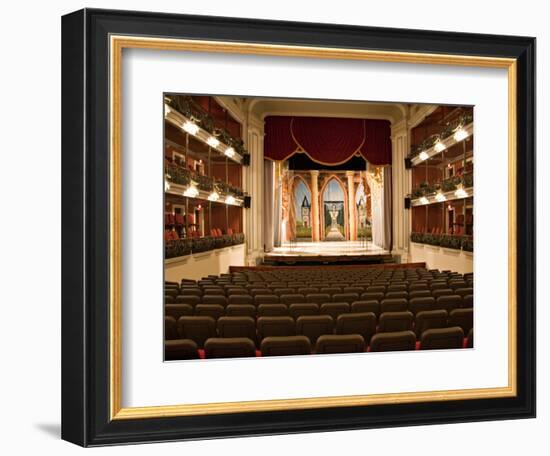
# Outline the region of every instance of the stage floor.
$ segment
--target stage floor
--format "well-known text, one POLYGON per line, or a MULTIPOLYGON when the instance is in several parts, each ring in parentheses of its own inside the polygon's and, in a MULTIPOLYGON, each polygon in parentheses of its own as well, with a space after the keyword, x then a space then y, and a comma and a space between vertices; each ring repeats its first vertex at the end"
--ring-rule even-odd
POLYGON ((313 256, 332 257, 353 256, 388 255, 389 252, 375 245, 371 242, 351 241, 343 241, 341 242, 298 242, 290 244, 287 243, 280 247, 275 247, 273 251, 269 252, 266 256, 289 257, 309 257, 313 256))

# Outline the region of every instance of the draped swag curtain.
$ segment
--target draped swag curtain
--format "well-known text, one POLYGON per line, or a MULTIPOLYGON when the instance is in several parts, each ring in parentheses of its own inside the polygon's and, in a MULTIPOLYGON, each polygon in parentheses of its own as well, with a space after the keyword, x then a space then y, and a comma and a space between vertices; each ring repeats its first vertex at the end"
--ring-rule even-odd
POLYGON ((355 153, 361 155, 373 165, 384 165, 391 164, 391 157, 390 122, 385 120, 318 117, 267 116, 265 122, 264 157, 273 160, 285 160, 297 152, 305 152, 312 160, 325 165, 335 165, 343 163, 350 159, 355 153))

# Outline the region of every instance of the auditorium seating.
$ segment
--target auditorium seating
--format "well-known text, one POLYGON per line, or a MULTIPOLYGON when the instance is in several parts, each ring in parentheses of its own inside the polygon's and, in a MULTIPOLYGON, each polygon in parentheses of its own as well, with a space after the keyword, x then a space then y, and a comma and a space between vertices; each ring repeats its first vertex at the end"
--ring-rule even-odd
POLYGON ((177 329, 177 323, 176 319, 172 316, 165 316, 165 323, 164 336, 165 340, 169 340, 178 339, 179 337, 177 329))
POLYGON ((448 349, 459 348, 463 347, 464 333, 461 327, 451 327, 447 328, 429 329, 423 332, 420 341, 420 349, 448 349))
POLYGON ((179 282, 165 282, 165 360, 211 358, 295 355, 415 350, 473 347, 473 275, 418 268, 388 269, 382 268, 342 268, 336 269, 310 268, 257 270, 253 269, 217 276, 211 275, 198 280, 183 279, 179 282))
POLYGON ((460 326, 466 335, 473 326, 473 309, 471 308, 469 309, 456 309, 450 312, 449 319, 449 326, 460 326))
POLYGON ((336 334, 345 335, 357 334, 362 336, 365 343, 369 343, 372 337, 376 332, 376 325, 377 321, 375 313, 370 312, 364 313, 355 313, 339 315, 336 322, 336 334))
POLYGON ((319 308, 318 304, 312 303, 299 303, 295 304, 291 304, 288 309, 289 309, 289 315, 296 320, 299 316, 315 315, 319 314, 319 308))
POLYGON ((178 339, 174 340, 165 340, 165 359, 168 361, 174 360, 195 359, 199 358, 199 354, 197 345, 194 341, 187 339, 178 339))
POLYGON ((409 299, 408 304, 408 309, 415 315, 420 312, 425 311, 429 311, 435 308, 436 300, 432 297, 417 297, 409 299))
POLYGON ((447 326, 448 318, 448 314, 446 310, 439 309, 441 310, 434 310, 422 311, 417 313, 415 319, 415 331, 418 338, 426 331, 430 329, 440 328, 444 328, 447 326))
POLYGON ((229 304, 226 308, 226 316, 247 316, 255 318, 256 314, 256 307, 251 304, 229 304))
POLYGON ((371 352, 398 351, 414 350, 416 345, 416 339, 415 334, 411 331, 403 331, 401 332, 377 333, 372 337, 369 348, 371 352))
POLYGON ((380 303, 376 300, 367 300, 365 301, 362 300, 351 303, 351 313, 359 313, 372 312, 378 317, 380 313, 380 303))
POLYGON ((259 317, 257 320, 257 329, 259 341, 262 341, 264 337, 289 336, 296 335, 296 329, 294 320, 290 317, 259 317))
POLYGON ((208 358, 222 358, 245 357, 251 357, 255 356, 255 345, 250 339, 242 337, 236 338, 209 338, 205 344, 205 356, 208 358))
POLYGON ((313 346, 315 345, 319 336, 333 333, 333 325, 334 327, 333 318, 329 315, 318 315, 313 316, 301 316, 296 321, 296 330, 297 334, 307 336, 313 346))
POLYGON ((449 295, 445 296, 441 296, 437 298, 436 303, 436 307, 446 310, 449 314, 453 310, 460 307, 462 304, 465 307, 471 307, 466 305, 466 301, 462 299, 459 295, 449 295))
POLYGON ((333 302, 331 303, 325 303, 321 305, 320 310, 320 315, 327 315, 331 316, 334 321, 339 315, 350 312, 349 304, 346 302, 333 302))
POLYGON ((202 348, 206 340, 213 337, 217 337, 214 319, 210 317, 198 316, 194 316, 192 317, 180 317, 177 323, 178 331, 180 336, 185 339, 190 339, 196 342, 198 346, 202 348))
POLYGON ((340 353, 353 353, 364 352, 365 348, 365 342, 362 336, 358 334, 342 335, 335 335, 331 334, 329 335, 323 335, 318 338, 316 344, 315 353, 319 354, 340 353))
POLYGON ((267 337, 262 340, 261 347, 261 352, 262 356, 300 355, 311 354, 311 345, 309 339, 304 336, 289 336, 287 337, 267 337))
POLYGON ((248 338, 254 341, 256 340, 256 325, 254 319, 250 317, 237 317, 226 316, 218 318, 217 327, 218 333, 221 338, 232 338, 241 337, 248 338))
POLYGON ((224 315, 225 311, 223 306, 219 304, 199 304, 195 306, 195 315, 200 316, 206 316, 211 317, 215 320, 224 315))

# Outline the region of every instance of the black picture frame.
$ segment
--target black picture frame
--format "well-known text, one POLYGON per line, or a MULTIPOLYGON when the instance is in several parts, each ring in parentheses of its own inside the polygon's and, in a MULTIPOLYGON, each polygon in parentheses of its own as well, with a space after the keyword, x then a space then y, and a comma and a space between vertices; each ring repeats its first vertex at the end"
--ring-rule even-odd
POLYGON ((62 424, 62 439, 84 446, 287 433, 312 432, 535 417, 535 75, 535 38, 366 27, 122 11, 85 9, 64 16, 62 20, 62 424), (111 34, 338 48, 513 58, 517 60, 517 218, 517 305, 517 393, 516 397, 359 406, 177 417, 115 420, 110 419, 109 285, 110 281, 109 219, 109 38, 111 34))

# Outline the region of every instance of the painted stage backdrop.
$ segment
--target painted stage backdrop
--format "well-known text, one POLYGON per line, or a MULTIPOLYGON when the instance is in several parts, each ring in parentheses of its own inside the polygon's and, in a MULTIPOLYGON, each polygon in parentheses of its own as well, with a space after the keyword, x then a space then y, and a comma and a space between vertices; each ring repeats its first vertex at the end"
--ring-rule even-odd
POLYGON ((298 178, 298 182, 295 186, 294 194, 296 234, 296 240, 302 242, 307 241, 311 241, 312 230, 311 223, 311 194, 309 190, 302 180, 298 178))
POLYGON ((323 196, 323 200, 325 228, 325 241, 345 241, 344 202, 344 192, 340 184, 337 180, 333 179, 326 186, 323 196))

